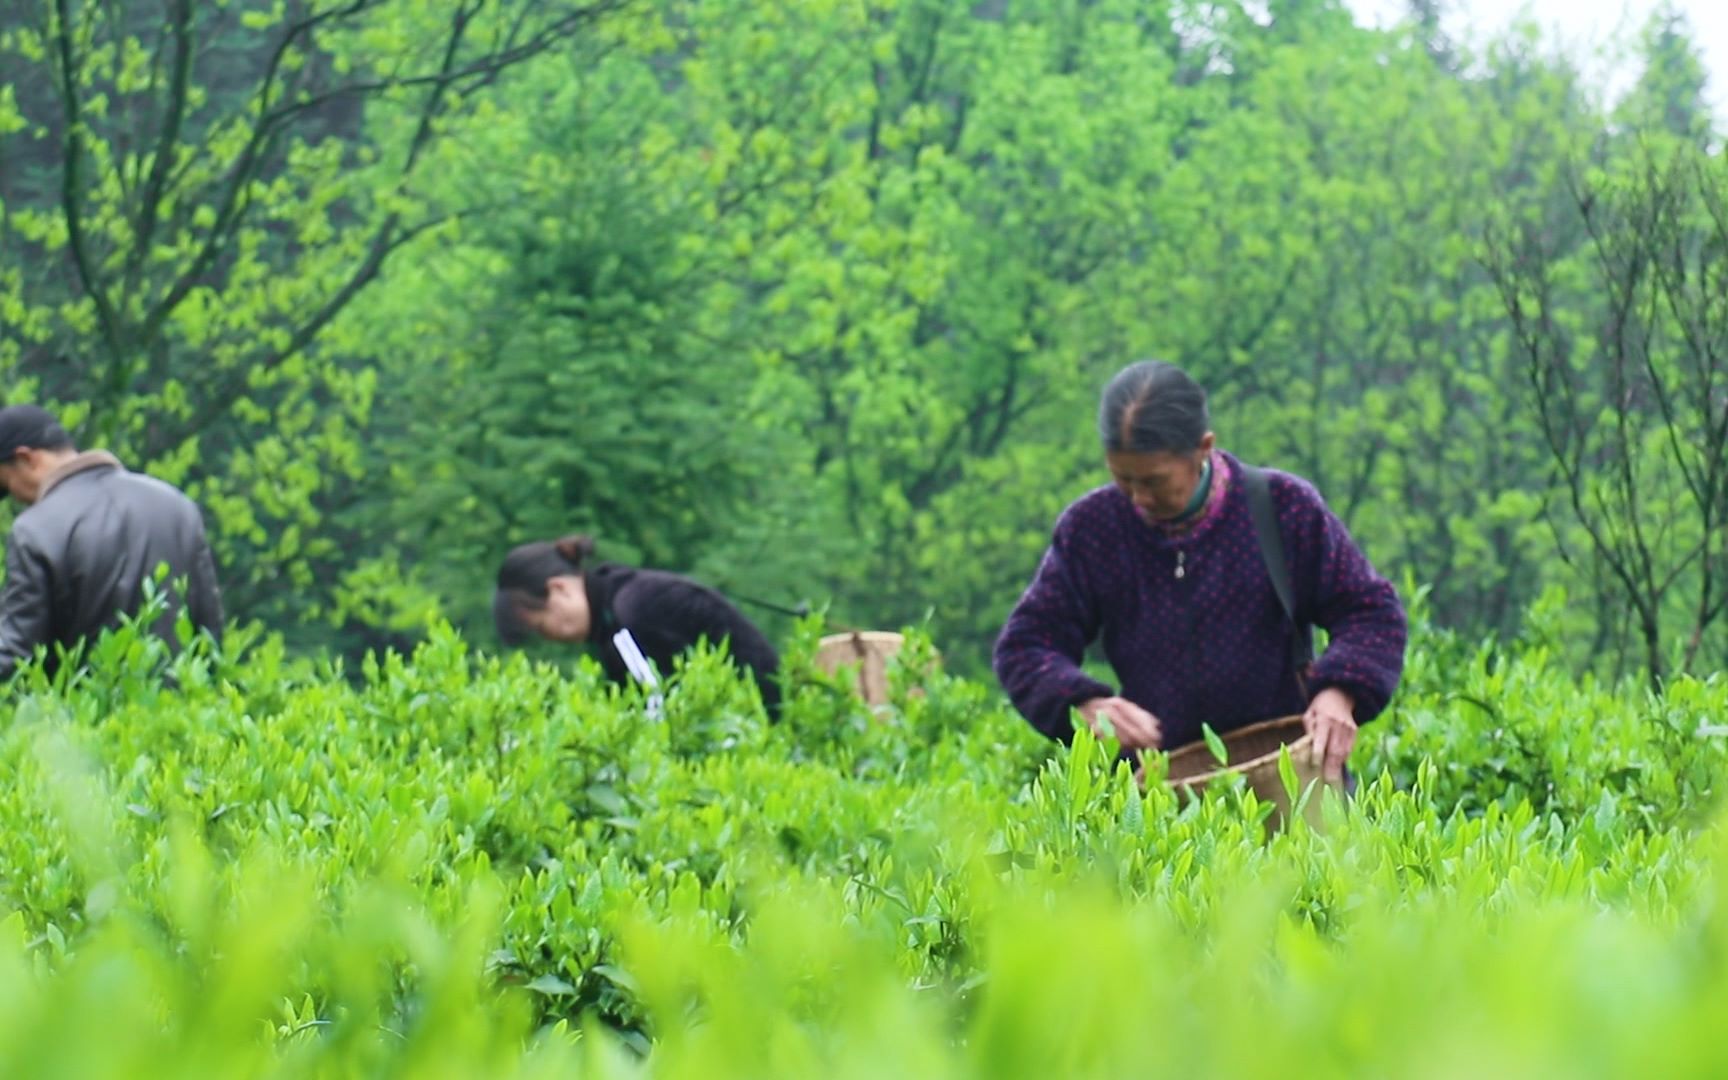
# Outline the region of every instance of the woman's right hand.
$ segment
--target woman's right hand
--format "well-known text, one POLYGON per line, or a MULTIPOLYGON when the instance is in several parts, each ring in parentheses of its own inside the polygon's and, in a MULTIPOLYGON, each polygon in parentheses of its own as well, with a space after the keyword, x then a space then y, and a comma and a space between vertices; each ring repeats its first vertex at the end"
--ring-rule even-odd
POLYGON ((1093 698, 1076 706, 1093 732, 1101 737, 1113 734, 1123 749, 1142 750, 1158 748, 1161 743, 1161 730, 1158 720, 1147 711, 1131 701, 1120 697, 1093 698), (1113 730, 1106 730, 1104 726, 1106 720, 1113 730))

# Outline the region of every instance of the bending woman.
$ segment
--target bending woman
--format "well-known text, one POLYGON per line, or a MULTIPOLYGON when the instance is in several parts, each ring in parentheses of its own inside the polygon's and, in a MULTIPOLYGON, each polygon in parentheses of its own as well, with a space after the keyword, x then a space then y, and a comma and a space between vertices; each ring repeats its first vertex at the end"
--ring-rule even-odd
POLYGON ((586 535, 521 545, 509 552, 498 573, 493 609, 497 631, 506 644, 515 646, 533 634, 554 642, 590 643, 608 678, 622 684, 630 679, 629 670, 613 636, 627 629, 643 653, 663 675, 671 673, 675 658, 702 639, 716 645, 729 641, 731 657, 752 675, 771 719, 778 716, 781 695, 777 680, 778 655, 762 632, 717 591, 677 574, 591 561, 594 541, 586 535))
POLYGON ((1107 385, 1098 423, 1112 482, 1068 505, 1056 524, 1052 542, 996 644, 993 667, 1017 708, 1041 733, 1067 742, 1073 709, 1097 732, 1106 718, 1125 751, 1178 747, 1198 739, 1204 722, 1220 733, 1267 719, 1302 713, 1326 780, 1339 780, 1359 726, 1384 710, 1401 676, 1407 633, 1406 618, 1392 586, 1378 574, 1312 484, 1291 474, 1264 470, 1293 595, 1294 619, 1287 615, 1262 556, 1241 461, 1217 447, 1203 390, 1181 368, 1151 360, 1126 367, 1107 385), (1084 650, 1098 638, 1122 688, 1115 690, 1081 671, 1084 650), (1310 626, 1321 626, 1331 635, 1326 653, 1311 663, 1302 655, 1310 626))

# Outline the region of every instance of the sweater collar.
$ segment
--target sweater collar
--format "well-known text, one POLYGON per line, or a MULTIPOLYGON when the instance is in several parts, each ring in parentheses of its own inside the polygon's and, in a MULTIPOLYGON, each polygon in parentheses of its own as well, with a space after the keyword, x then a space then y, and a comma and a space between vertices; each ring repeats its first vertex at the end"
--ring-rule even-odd
POLYGON ((1154 522, 1148 526, 1172 541, 1191 538, 1207 531, 1223 516, 1234 481, 1235 463, 1228 454, 1216 448, 1211 454, 1212 470, 1209 493, 1203 507, 1191 517, 1179 522, 1154 522))

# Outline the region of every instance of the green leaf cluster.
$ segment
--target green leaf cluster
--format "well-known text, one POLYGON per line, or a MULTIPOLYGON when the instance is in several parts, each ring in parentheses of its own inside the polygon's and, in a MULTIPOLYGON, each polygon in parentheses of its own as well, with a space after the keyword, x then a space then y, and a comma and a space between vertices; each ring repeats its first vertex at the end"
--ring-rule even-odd
POLYGON ((0 920, 0 1058, 9 1072, 351 1075, 384 1071, 761 1076, 896 1069, 922 1075, 1025 1075, 1134 1068, 1231 1076, 1276 1056, 1330 1075, 1407 1066, 1617 1072, 1658 1048, 1666 1068, 1710 1072, 1722 1049, 1701 1022, 1727 995, 1719 892, 1728 863, 1715 795, 1728 771, 1728 742, 1710 733, 1728 683, 1680 679, 1664 694, 1571 681, 1539 647, 1497 653, 1424 631, 1406 691, 1356 751, 1363 785, 1349 806, 1323 791, 1320 832, 1301 819, 1268 839, 1261 824, 1272 809, 1237 782, 1182 800, 1156 780, 1141 790, 1126 764, 1082 729, 1068 749, 1047 745, 983 686, 928 666, 928 642, 914 642, 887 707, 871 709, 809 662, 820 626, 808 622, 789 653, 785 722, 769 727, 749 683, 721 652, 701 651, 671 676, 663 723, 586 662, 573 671, 474 651, 445 626, 410 655, 375 655, 352 674, 285 657, 280 641, 238 636, 219 653, 202 643, 176 656, 130 627, 104 638, 84 675, 52 685, 27 675, 1 740, 0 920), (1148 1015, 1164 1049, 1147 1059, 1148 1015))

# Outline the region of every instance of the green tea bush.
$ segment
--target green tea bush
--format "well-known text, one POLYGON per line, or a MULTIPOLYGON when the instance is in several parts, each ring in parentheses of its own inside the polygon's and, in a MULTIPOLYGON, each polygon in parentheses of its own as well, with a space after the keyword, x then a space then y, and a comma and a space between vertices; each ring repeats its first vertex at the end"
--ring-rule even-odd
POLYGON ((1327 794, 1324 831, 1263 832, 1269 808, 1236 783, 1181 801, 1156 781, 1142 792, 1112 748, 1081 732, 1068 749, 1045 743, 988 687, 932 669, 931 643, 913 636, 888 707, 872 710, 810 662, 820 626, 805 623, 787 650, 784 722, 767 724, 754 687, 716 650, 695 653, 671 677, 661 722, 586 661, 568 668, 482 654, 442 629, 410 656, 375 656, 354 672, 298 660, 247 634, 175 655, 127 629, 97 643, 82 674, 15 685, 0 765, 0 1067, 9 1075, 956 1075, 1233 1074, 1274 1068, 1314 1073, 1622 1075, 1636 1067, 1714 1075, 1728 1054, 1703 1032, 1728 1002, 1728 833, 1713 801, 1728 767, 1728 741, 1708 733, 1728 705, 1722 681, 1675 681, 1661 693, 1569 681, 1535 644, 1480 648, 1421 631, 1404 691, 1354 756, 1362 786, 1348 807, 1327 794))

